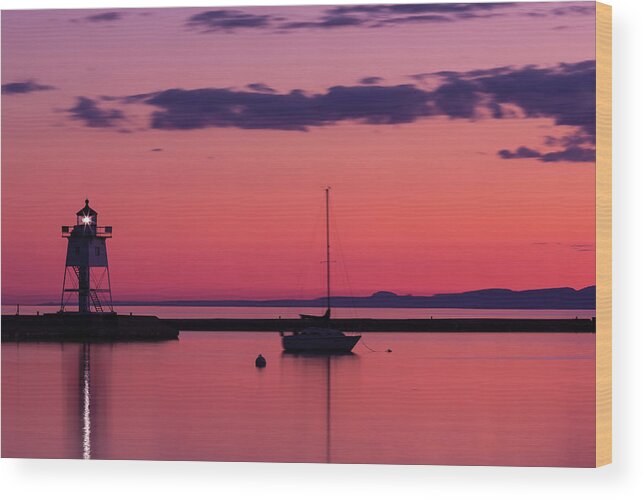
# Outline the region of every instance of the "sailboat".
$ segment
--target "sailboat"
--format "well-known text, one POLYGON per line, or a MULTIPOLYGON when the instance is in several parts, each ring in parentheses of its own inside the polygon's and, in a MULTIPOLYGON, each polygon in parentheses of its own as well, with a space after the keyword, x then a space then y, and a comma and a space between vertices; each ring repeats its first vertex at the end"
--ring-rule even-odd
POLYGON ((287 352, 337 353, 349 353, 360 339, 361 335, 348 335, 337 329, 330 327, 331 311, 330 264, 330 233, 329 210, 329 186, 325 189, 326 219, 326 289, 327 309, 323 316, 300 315, 302 321, 310 325, 290 334, 281 333, 283 349, 287 352))

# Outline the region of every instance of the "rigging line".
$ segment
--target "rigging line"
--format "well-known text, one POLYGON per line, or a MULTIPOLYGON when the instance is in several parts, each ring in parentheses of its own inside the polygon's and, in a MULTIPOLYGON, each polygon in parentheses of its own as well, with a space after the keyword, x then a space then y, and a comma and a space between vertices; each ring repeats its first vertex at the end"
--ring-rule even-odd
MULTIPOLYGON (((317 236, 324 204, 322 201, 318 205, 317 215, 314 220, 316 221, 312 225, 312 230, 309 235, 305 249, 311 249, 311 252, 306 252, 306 254, 313 254, 312 251, 313 246, 316 247, 317 236)), ((308 280, 310 272, 310 265, 303 265, 303 270, 300 269, 298 276, 298 294, 297 298, 302 299, 305 284, 308 280)))
POLYGON ((342 242, 339 233, 338 225, 335 216, 334 211, 331 211, 331 218, 333 222, 335 240, 339 243, 337 244, 339 251, 339 259, 341 262, 341 266, 343 270, 346 283, 348 288, 350 301, 351 305, 350 310, 350 314, 352 318, 356 318, 355 294, 354 293, 347 269, 346 262, 346 258, 344 252, 342 242))
POLYGON ((326 223, 326 267, 327 301, 326 306, 329 311, 331 307, 331 279, 330 268, 331 264, 330 259, 330 218, 329 195, 330 187, 325 188, 325 201, 326 223))
POLYGON ((388 350, 377 350, 373 349, 365 342, 363 336, 359 342, 360 343, 365 347, 372 352, 377 353, 383 353, 387 351, 388 350))

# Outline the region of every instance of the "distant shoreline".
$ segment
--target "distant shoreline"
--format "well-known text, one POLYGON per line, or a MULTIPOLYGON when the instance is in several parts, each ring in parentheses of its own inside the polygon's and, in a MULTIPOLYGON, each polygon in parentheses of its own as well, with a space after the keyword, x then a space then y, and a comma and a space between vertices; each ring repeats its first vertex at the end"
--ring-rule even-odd
MULTIPOLYGON (((270 304, 238 304, 220 303, 206 304, 186 302, 167 303, 165 302, 115 302, 113 307, 201 307, 205 308, 209 307, 230 308, 274 308, 278 307, 285 308, 312 308, 325 309, 325 305, 301 305, 297 304, 287 305, 280 304, 276 305, 270 304)), ((378 309, 466 309, 493 310, 595 310, 595 307, 522 307, 500 306, 491 307, 485 306, 410 306, 399 305, 395 306, 361 305, 357 306, 349 305, 337 305, 333 304, 333 308, 378 309)), ((59 306, 59 303, 44 303, 29 306, 59 306)))
MULTIPOLYGON (((577 290, 568 287, 518 291, 506 289, 486 289, 459 293, 441 294, 426 296, 400 295, 386 291, 379 291, 370 296, 358 297, 335 296, 331 298, 333 308, 338 308, 445 309, 460 309, 551 310, 594 310, 596 306, 596 289, 594 285, 577 290)), ((251 307, 260 308, 271 307, 294 308, 325 308, 327 303, 325 297, 310 299, 281 299, 259 300, 238 299, 234 300, 167 300, 145 301, 115 301, 114 306, 202 307, 251 307)), ((54 306, 59 304, 50 302, 39 304, 39 306, 54 306)))

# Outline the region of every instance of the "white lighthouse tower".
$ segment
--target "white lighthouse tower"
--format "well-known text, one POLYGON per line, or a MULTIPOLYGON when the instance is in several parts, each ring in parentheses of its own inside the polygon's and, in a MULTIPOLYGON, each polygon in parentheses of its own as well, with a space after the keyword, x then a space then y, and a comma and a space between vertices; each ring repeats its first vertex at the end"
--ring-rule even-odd
POLYGON ((89 202, 86 198, 84 207, 76 213, 76 226, 62 226, 62 237, 67 239, 68 243, 61 301, 61 312, 66 312, 68 305, 73 304, 77 301, 78 307, 77 312, 81 314, 108 313, 113 313, 111 290, 107 253, 106 240, 112 237, 112 226, 99 227, 97 223, 97 212, 89 207, 89 202))

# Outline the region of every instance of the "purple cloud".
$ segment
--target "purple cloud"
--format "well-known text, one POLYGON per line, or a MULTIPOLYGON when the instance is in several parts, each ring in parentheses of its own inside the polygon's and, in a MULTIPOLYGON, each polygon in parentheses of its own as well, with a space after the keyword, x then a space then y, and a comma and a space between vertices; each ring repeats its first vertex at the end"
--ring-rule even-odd
POLYGON ((123 14, 119 12, 105 12, 99 14, 91 15, 84 18, 85 21, 98 23, 103 22, 109 22, 116 21, 122 19, 123 14))
POLYGON ((276 93, 276 90, 269 86, 263 83, 251 83, 246 86, 248 89, 263 93, 276 93))
POLYGON ((562 150, 544 153, 522 146, 513 151, 505 149, 498 151, 498 155, 503 159, 521 159, 525 158, 534 159, 547 163, 568 161, 566 162, 595 162, 595 150, 576 146, 571 146, 562 150))
POLYGON ((49 85, 38 84, 33 80, 27 80, 27 81, 7 83, 8 84, 2 84, 1 89, 1 93, 4 95, 21 94, 25 94, 40 91, 52 90, 56 88, 49 85))
POLYGON ((381 83, 383 80, 383 78, 375 76, 370 76, 368 77, 360 78, 359 83, 363 85, 372 85, 381 83))
POLYGON ((201 30, 203 32, 231 32, 240 29, 253 29, 269 27, 273 16, 265 15, 257 15, 237 10, 219 9, 215 10, 205 11, 190 17, 187 22, 188 27, 201 30))
POLYGON ((70 115, 71 119, 83 121, 85 126, 93 128, 108 128, 116 126, 117 123, 125 119, 123 112, 116 109, 110 109, 106 110, 99 108, 94 100, 84 97, 78 97, 75 106, 67 110, 70 115))
MULTIPOLYGON (((549 153, 525 146, 498 151, 499 156, 504 159, 532 158, 544 162, 592 162, 595 157, 595 61, 584 61, 570 64, 564 63, 551 67, 526 66, 518 68, 506 67, 460 72, 444 72, 421 75, 436 78, 436 84, 430 90, 411 84, 386 86, 380 83, 379 77, 369 76, 360 80, 360 85, 331 87, 322 92, 310 94, 298 89, 282 94, 262 83, 250 83, 246 91, 227 88, 171 89, 116 98, 122 104, 138 103, 152 107, 149 128, 165 130, 190 130, 214 127, 229 127, 248 129, 307 131, 315 127, 330 126, 345 122, 354 122, 373 125, 409 123, 438 116, 471 120, 518 118, 549 118, 557 125, 566 127, 567 135, 560 138, 546 137, 546 145, 560 148, 549 153)), ((108 127, 125 117, 118 109, 102 110, 91 99, 80 98, 77 105, 69 111, 75 119, 83 119, 88 126, 108 127)))

